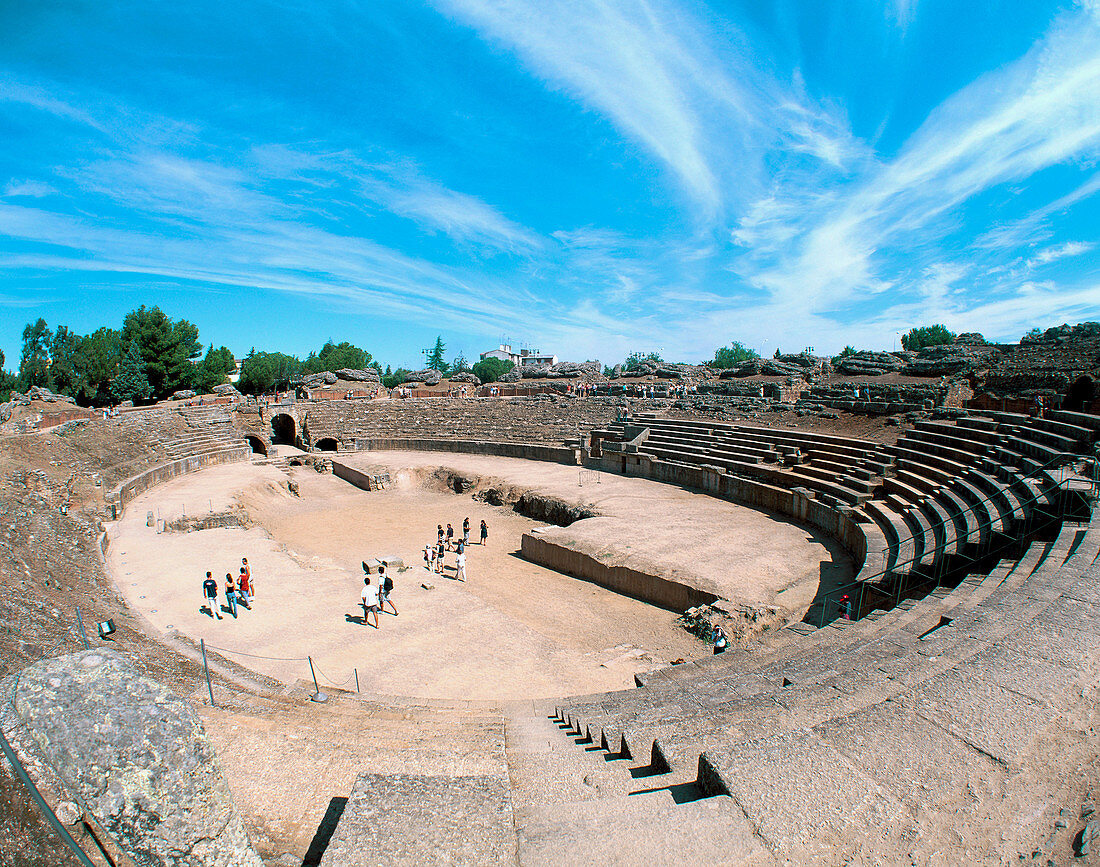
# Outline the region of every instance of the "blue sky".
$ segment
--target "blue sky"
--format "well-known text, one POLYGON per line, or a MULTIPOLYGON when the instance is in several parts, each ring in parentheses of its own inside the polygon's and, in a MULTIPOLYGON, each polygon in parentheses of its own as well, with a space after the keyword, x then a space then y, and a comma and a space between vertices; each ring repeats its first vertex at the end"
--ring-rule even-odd
POLYGON ((195 322, 205 343, 307 354, 329 338, 361 344, 385 363, 415 367, 437 334, 472 359, 504 338, 572 359, 620 360, 631 351, 660 351, 667 359, 698 361, 735 339, 764 352, 893 347, 898 333, 930 322, 1009 341, 1034 327, 1100 317, 1100 1, 786 0, 711 3, 499 0, 129 3, 73 2, 0 4, 0 349, 17 365, 22 326, 37 317, 83 331, 118 323, 142 302, 195 322))

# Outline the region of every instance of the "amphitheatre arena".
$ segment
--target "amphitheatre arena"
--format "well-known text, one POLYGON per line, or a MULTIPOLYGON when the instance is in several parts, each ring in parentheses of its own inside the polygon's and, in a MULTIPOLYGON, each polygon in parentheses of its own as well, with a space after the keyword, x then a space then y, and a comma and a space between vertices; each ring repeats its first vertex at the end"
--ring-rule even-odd
POLYGON ((360 865, 371 864, 844 864, 1095 863, 1100 647, 1100 512, 1096 512, 1100 339, 1083 326, 1028 345, 997 347, 968 334, 947 352, 859 354, 845 371, 806 356, 722 377, 672 364, 620 380, 589 371, 452 397, 445 382, 403 398, 345 399, 347 383, 325 383, 265 402, 228 393, 92 415, 38 391, 4 405, 1 434, 4 703, 0 729, 49 809, 45 814, 11 770, 4 775, 0 853, 11 863, 79 864, 48 813, 94 864, 360 865), (235 573, 246 557, 255 582, 251 608, 203 607, 202 577, 235 573), (465 582, 449 549, 441 573, 424 565, 438 525, 460 527, 471 521, 465 582), (365 570, 376 583, 380 563, 393 580, 392 603, 374 627, 359 604, 365 570), (713 653, 713 627, 730 635, 729 650, 713 653))

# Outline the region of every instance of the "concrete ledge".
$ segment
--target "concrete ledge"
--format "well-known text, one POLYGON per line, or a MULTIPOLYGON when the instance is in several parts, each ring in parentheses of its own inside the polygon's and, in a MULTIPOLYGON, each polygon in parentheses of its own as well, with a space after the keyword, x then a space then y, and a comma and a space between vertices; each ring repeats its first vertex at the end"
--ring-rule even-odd
POLYGON ((546 540, 536 530, 522 535, 521 554, 525 559, 559 572, 590 581, 617 592, 669 610, 681 612, 691 607, 716 601, 717 596, 684 584, 622 566, 604 564, 595 558, 571 548, 546 540))
POLYGON ((580 465, 581 450, 577 448, 547 446, 534 443, 520 443, 467 440, 392 438, 356 438, 355 445, 357 450, 373 451, 392 450, 423 451, 436 451, 497 456, 559 463, 569 465, 580 465))

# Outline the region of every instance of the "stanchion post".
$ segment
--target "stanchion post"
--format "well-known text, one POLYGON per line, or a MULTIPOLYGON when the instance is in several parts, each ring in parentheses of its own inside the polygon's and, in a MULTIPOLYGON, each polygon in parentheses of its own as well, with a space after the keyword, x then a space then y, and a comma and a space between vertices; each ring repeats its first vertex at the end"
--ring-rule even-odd
POLYGON ((355 677, 356 689, 357 693, 360 693, 359 679, 358 678, 357 668, 354 669, 355 677))
POLYGON ((322 702, 327 701, 328 697, 325 693, 321 692, 318 685, 316 675, 311 657, 307 657, 315 687, 315 693, 309 698, 315 702, 322 702))
POLYGON ((205 677, 208 688, 208 692, 211 706, 216 706, 212 690, 212 685, 207 662, 204 639, 200 639, 200 646, 205 677))
POLYGON ((79 632, 80 632, 84 649, 89 649, 90 646, 83 623, 81 611, 78 605, 76 609, 76 614, 79 632))

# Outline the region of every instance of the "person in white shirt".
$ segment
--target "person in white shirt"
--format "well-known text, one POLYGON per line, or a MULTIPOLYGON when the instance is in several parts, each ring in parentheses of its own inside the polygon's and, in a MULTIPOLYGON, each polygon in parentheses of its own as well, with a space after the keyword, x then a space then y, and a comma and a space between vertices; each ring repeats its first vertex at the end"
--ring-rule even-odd
POLYGON ((465 582, 466 580, 466 554, 463 550, 457 556, 456 579, 465 582))
POLYGON ((364 625, 367 625, 369 616, 372 612, 374 616, 374 625, 377 630, 379 628, 378 615, 379 603, 378 588, 372 584, 369 576, 364 578, 364 586, 361 596, 361 603, 364 609, 364 625))

